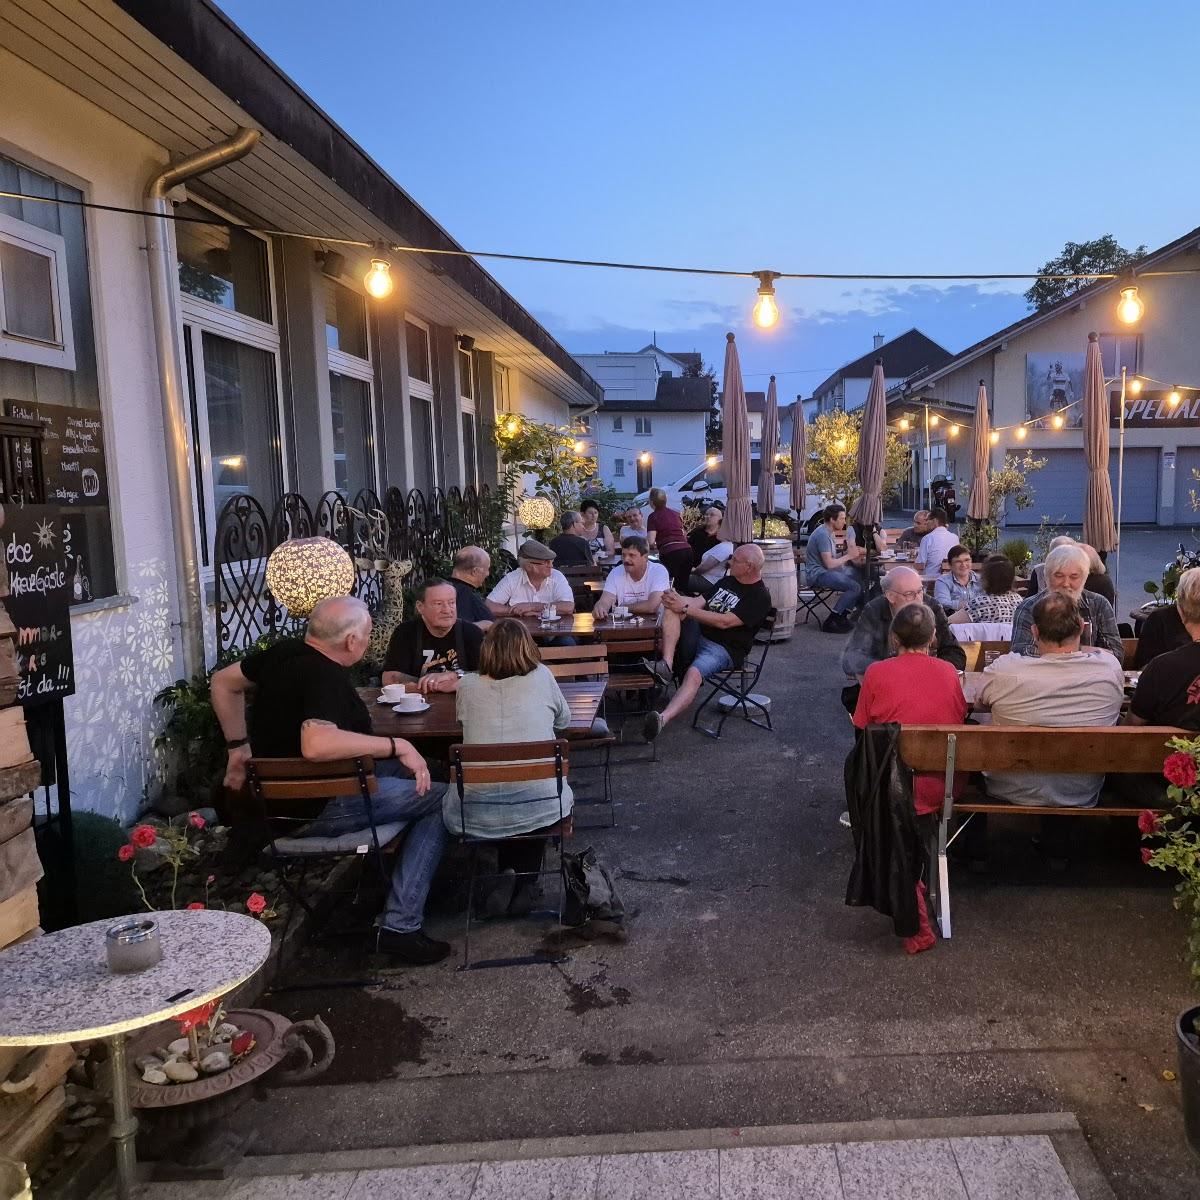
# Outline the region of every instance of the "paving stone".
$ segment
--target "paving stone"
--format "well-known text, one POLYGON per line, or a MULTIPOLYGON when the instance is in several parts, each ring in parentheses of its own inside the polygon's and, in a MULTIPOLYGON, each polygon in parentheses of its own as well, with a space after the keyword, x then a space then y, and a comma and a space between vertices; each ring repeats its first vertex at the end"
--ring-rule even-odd
POLYGON ((606 1156, 602 1159, 595 1196, 597 1200, 719 1200, 719 1159, 717 1150, 705 1150, 606 1156))
POLYGON ((345 1200, 357 1177, 357 1172, 320 1172, 311 1174, 249 1178, 237 1180, 223 1200, 345 1200))
POLYGON ((360 1171, 345 1200, 469 1200, 479 1168, 478 1163, 461 1163, 404 1168, 390 1168, 360 1171))
POLYGON ((949 1141, 939 1139, 883 1142, 848 1143, 837 1146, 836 1151, 845 1200, 968 1200, 949 1141))
POLYGON ((831 1145, 813 1144, 724 1150, 720 1151, 720 1200, 793 1200, 798 1197, 808 1200, 843 1200, 835 1148, 831 1145))
POLYGON ((566 1157, 482 1163, 470 1200, 590 1200, 595 1193, 601 1162, 599 1155, 566 1157))
POLYGON ((1042 1135, 954 1138, 950 1143, 970 1200, 1079 1200, 1049 1137, 1042 1135))

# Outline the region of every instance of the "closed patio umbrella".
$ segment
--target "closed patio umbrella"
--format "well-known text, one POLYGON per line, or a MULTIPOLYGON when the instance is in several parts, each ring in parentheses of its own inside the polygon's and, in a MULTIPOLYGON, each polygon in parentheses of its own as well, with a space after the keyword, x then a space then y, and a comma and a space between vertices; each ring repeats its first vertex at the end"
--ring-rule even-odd
POLYGON ((1089 336, 1084 369, 1082 408, 1083 447, 1088 468, 1088 478, 1083 521, 1083 540, 1098 551, 1108 552, 1116 548, 1118 539, 1114 521, 1113 502, 1108 467, 1110 444, 1110 417, 1105 395, 1104 376, 1098 334, 1092 331, 1089 336))
POLYGON ((778 407, 775 375, 771 375, 766 396, 761 440, 760 477, 757 500, 761 528, 765 533, 765 519, 775 512, 774 467, 778 444, 778 407))
POLYGON ((986 522, 990 513, 990 422, 985 381, 980 379, 974 419, 972 450, 972 479, 967 514, 968 518, 986 522))
POLYGON ((722 450, 727 489, 727 506, 723 524, 726 534, 734 544, 752 541, 752 506, 750 492, 750 449, 746 399, 734 333, 730 332, 727 337, 722 400, 722 450))
POLYGON ((860 431, 858 451, 858 477, 861 493, 853 505, 849 514, 851 522, 869 526, 879 526, 882 522, 882 491, 884 475, 887 430, 886 415, 885 379, 881 357, 875 363, 860 431))
POLYGON ((806 503, 807 482, 806 475, 806 430, 803 407, 798 397, 793 407, 793 421, 791 441, 791 456, 792 462, 790 492, 790 501, 798 516, 802 513, 806 503))

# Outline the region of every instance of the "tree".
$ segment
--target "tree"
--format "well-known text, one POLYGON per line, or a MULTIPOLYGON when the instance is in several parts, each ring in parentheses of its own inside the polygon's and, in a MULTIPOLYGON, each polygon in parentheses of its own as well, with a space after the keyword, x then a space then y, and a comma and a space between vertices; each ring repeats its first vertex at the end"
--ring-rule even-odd
POLYGON ((961 531, 961 542, 975 554, 981 554, 994 548, 998 542, 1000 521, 1005 517, 1007 504, 1011 501, 1012 509, 1018 511, 1031 507, 1034 501, 1027 485, 1027 475, 1044 468, 1048 459, 1035 457, 1032 451, 1027 450, 1022 457, 1007 451, 1001 466, 989 468, 989 514, 986 520, 967 519, 961 531))
POLYGON ((702 362, 685 366, 682 377, 707 379, 710 387, 711 406, 707 416, 705 434, 706 452, 710 454, 720 453, 722 449, 722 432, 721 413, 718 401, 719 392, 715 372, 711 365, 702 362))
MULTIPOLYGON (((1046 262, 1040 269, 1040 274, 1047 275, 1109 273, 1120 273, 1145 256, 1148 248, 1143 244, 1130 251, 1120 246, 1110 233, 1099 238, 1081 243, 1067 242, 1059 255, 1046 262)), ((1024 295, 1031 310, 1040 311, 1076 293, 1091 282, 1087 279, 1071 280, 1038 279, 1024 295)))
POLYGON ((569 428, 533 421, 518 414, 509 414, 499 419, 494 430, 494 437, 505 471, 502 486, 505 493, 512 495, 521 476, 532 475, 536 492, 551 499, 559 513, 576 505, 583 485, 596 474, 597 459, 576 452, 577 433, 569 428))
MULTIPOLYGON (((857 475, 858 452, 863 410, 850 413, 837 409, 816 417, 809 425, 807 439, 808 459, 807 480, 811 488, 832 501, 837 501, 849 508, 861 493, 857 475)), ((887 434, 882 494, 885 501, 897 492, 910 471, 911 455, 909 446, 890 429, 887 434)))

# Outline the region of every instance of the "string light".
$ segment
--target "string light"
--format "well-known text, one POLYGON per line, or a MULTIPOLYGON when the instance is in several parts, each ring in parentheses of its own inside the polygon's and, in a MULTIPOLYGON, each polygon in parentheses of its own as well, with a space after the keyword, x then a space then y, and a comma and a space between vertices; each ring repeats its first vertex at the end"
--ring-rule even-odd
POLYGON ((932 429, 938 426, 940 419, 939 414, 932 414, 929 418, 929 425, 932 429))
POLYGON ((373 298, 380 300, 387 298, 392 292, 394 288, 394 281, 390 274, 390 264, 386 259, 375 257, 371 261, 371 266, 363 280, 364 287, 373 298))
POLYGON ((949 427, 949 436, 953 438, 957 436, 960 431, 960 425, 953 423, 949 427))
POLYGON ((904 417, 900 419, 899 426, 900 430, 906 432, 910 430, 911 424, 909 418, 904 417))
POLYGON ((1064 419, 1061 413, 1055 413, 1052 419, 1053 428, 1060 431, 1064 426, 1064 419))
POLYGON ((990 432, 990 441, 993 446, 999 443, 1000 437, 999 432, 995 430, 990 432))
POLYGON ((1181 399, 1180 393, 1177 385, 1172 387, 1172 389, 1167 398, 1169 405, 1173 408, 1179 404, 1181 399))
POLYGON ((1017 440, 1021 441, 1025 440, 1027 433, 1027 428, 1023 425, 1019 425, 1015 431, 1015 436, 1017 440))
POLYGON ((1136 377, 1128 383, 1128 388, 1131 393, 1135 395, 1139 394, 1142 390, 1143 386, 1142 380, 1136 377))
POLYGON ((779 321, 779 309, 775 298, 774 279, 779 278, 779 273, 771 271, 758 271, 754 273, 760 282, 757 291, 758 298, 753 309, 753 319, 759 328, 770 329, 779 321))
POLYGON ((1117 307, 1118 318, 1124 323, 1128 325, 1136 324, 1144 316, 1145 305, 1138 295, 1138 287, 1129 285, 1122 288, 1120 292, 1120 300, 1117 307))

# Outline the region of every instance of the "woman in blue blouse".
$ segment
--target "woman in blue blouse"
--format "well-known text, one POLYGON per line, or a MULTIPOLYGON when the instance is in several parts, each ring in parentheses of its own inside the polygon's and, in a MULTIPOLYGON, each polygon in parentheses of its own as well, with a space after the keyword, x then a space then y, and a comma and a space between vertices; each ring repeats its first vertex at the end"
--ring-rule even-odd
POLYGON ((971 596, 980 594, 980 586, 977 574, 973 571, 970 551, 961 545, 956 545, 946 554, 950 571, 939 576, 936 580, 934 588, 934 598, 949 615, 965 608, 971 596))

